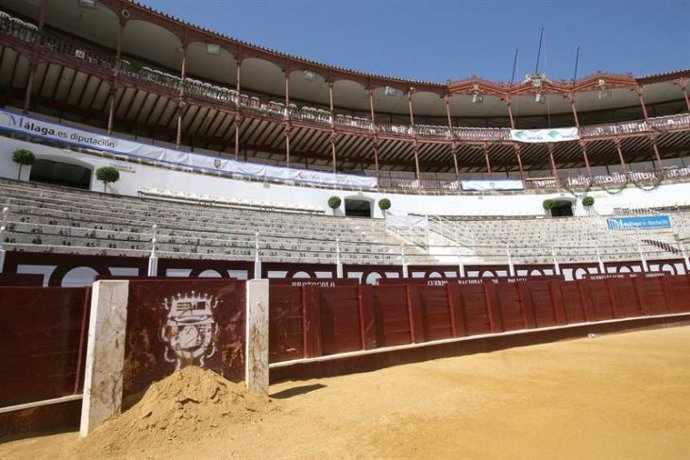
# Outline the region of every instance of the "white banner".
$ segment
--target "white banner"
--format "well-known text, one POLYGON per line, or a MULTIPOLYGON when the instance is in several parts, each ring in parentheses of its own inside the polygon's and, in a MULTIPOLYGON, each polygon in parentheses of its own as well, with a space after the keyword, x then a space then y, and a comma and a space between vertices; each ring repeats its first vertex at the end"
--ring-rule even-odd
POLYGON ((259 178, 284 181, 289 180, 297 182, 356 187, 361 188, 377 188, 376 178, 371 177, 330 173, 321 171, 305 170, 288 168, 244 162, 175 150, 148 144, 144 144, 98 133, 74 128, 15 113, 0 110, 0 129, 28 134, 35 137, 52 140, 79 147, 95 149, 163 163, 176 164, 201 169, 237 174, 259 178))
POLYGON ((572 127, 570 128, 536 129, 516 130, 512 129, 510 130, 511 140, 527 143, 545 143, 560 142, 578 140, 579 138, 577 127, 572 127))
POLYGON ((522 190, 524 189, 524 183, 520 180, 514 180, 506 179, 504 180, 462 180, 461 183, 462 189, 468 191, 499 191, 522 190))

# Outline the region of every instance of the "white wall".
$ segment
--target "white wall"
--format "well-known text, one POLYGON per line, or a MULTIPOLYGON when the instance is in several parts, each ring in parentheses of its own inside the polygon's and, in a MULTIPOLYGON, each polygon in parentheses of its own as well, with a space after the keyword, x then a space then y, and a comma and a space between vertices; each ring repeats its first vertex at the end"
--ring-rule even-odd
MULTIPOLYGON (((420 195, 325 189, 246 181, 177 171, 125 161, 113 160, 93 155, 0 137, 0 177, 15 179, 17 174, 17 165, 11 161, 11 153, 17 148, 29 148, 37 157, 75 163, 96 168, 103 166, 114 166, 121 170, 120 180, 108 187, 108 192, 136 196, 140 187, 148 186, 215 196, 236 197, 261 201, 272 201, 287 204, 321 206, 329 216, 331 212, 326 203, 329 197, 335 195, 340 196, 343 202, 338 214, 343 214, 345 198, 358 197, 377 201, 382 198, 389 198, 392 203, 391 212, 402 213, 453 215, 543 215, 542 202, 548 198, 574 198, 568 192, 547 194, 537 193, 454 195, 420 195)), ((690 204, 690 184, 668 184, 651 191, 629 188, 618 194, 610 194, 604 191, 593 191, 588 194, 595 198, 594 210, 601 214, 608 214, 616 207, 642 207, 690 204)), ((580 203, 583 194, 579 194, 575 213, 582 216, 585 212, 580 203)), ((102 191, 103 185, 93 177, 91 190, 102 191)), ((28 180, 31 168, 25 167, 22 174, 22 180, 28 180)), ((374 205, 374 217, 383 217, 378 205, 374 205)))

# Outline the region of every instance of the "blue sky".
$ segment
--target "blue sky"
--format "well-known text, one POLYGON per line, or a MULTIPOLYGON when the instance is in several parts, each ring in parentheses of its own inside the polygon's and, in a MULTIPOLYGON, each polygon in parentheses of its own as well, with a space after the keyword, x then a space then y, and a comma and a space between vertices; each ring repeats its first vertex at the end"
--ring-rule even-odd
POLYGON ((248 42, 325 63, 383 75, 440 82, 477 75, 490 80, 510 81, 515 48, 520 49, 516 79, 534 71, 540 28, 545 27, 543 52, 540 69, 552 79, 571 79, 574 72, 576 48, 581 47, 578 76, 582 77, 598 70, 641 75, 690 68, 690 28, 687 22, 690 5, 687 0, 659 0, 648 2, 637 0, 562 1, 554 0, 509 1, 505 0, 423 0, 413 1, 367 0, 329 1, 319 0, 139 0, 144 4, 177 17, 248 42))

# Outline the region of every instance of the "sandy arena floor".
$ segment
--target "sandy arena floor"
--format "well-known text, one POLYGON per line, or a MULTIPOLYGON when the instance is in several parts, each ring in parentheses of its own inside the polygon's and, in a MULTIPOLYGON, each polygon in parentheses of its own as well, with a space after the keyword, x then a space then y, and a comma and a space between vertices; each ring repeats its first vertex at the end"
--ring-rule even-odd
POLYGON ((154 438, 145 443, 124 443, 114 439, 94 452, 94 446, 78 440, 75 432, 10 442, 0 446, 0 458, 42 458, 54 460, 65 458, 477 458, 564 458, 609 459, 658 458, 673 459, 690 458, 690 326, 575 340, 395 367, 364 374, 272 385, 271 410, 250 419, 203 431, 191 427, 173 439, 154 438))

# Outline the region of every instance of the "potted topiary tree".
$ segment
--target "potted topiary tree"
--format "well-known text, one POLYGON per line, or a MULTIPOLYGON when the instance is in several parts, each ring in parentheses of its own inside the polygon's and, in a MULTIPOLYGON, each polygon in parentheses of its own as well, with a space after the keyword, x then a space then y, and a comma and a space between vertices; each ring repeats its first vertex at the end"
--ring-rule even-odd
POLYGON ((592 207, 593 206, 595 201, 593 197, 589 196, 585 196, 582 200, 582 204, 585 209, 586 209, 588 214, 591 215, 592 207))
POLYGON ((328 205, 333 211, 333 215, 335 215, 335 211, 339 208, 342 202, 341 198, 337 196, 331 196, 328 200, 328 205))
POLYGON ((12 160, 19 165, 17 180, 21 179, 22 166, 29 166, 33 164, 35 160, 35 155, 29 150, 20 148, 15 150, 12 155, 12 160))
POLYGON ((96 170, 96 176, 97 180, 104 182, 104 187, 103 191, 106 192, 106 187, 108 183, 113 183, 118 181, 120 176, 119 172, 116 168, 110 166, 102 167, 96 170))
POLYGON ((382 211, 384 216, 386 215, 386 211, 391 208, 391 203, 389 199, 385 198, 379 200, 378 205, 379 207, 382 211))
POLYGON ((547 213, 548 216, 551 216, 551 211, 555 206, 556 202, 552 199, 547 199, 543 201, 543 207, 547 213))

